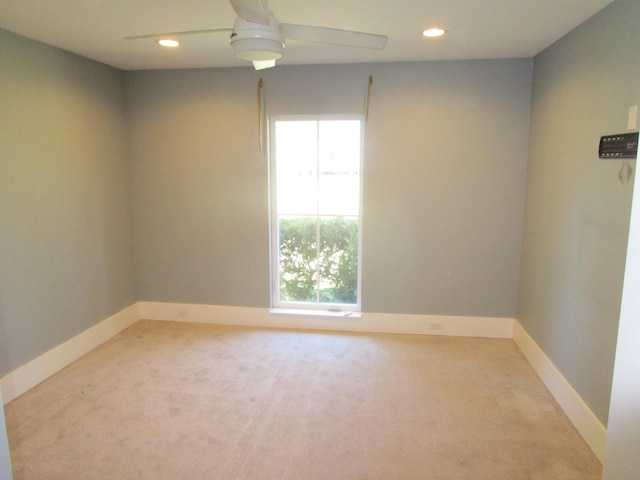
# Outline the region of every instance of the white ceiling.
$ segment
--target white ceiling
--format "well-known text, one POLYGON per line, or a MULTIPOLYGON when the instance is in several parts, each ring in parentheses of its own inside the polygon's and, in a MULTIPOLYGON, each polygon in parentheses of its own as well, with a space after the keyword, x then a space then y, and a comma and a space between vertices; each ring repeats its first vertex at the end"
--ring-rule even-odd
MULTIPOLYGON (((280 22, 333 27, 386 35, 390 38, 384 50, 371 50, 349 47, 339 47, 288 41, 281 65, 320 63, 376 62, 495 58, 532 57, 614 0, 280 0, 279 0, 270 0, 269 6, 280 22), (423 39, 420 31, 434 24, 448 29, 448 35, 438 40, 423 39)), ((228 33, 214 33, 181 37, 182 45, 174 51, 161 48, 152 40, 124 40, 124 36, 164 32, 232 27, 236 16, 228 0, 0 0, 0 27, 25 36, 125 70, 142 69, 243 66, 248 64, 234 58, 228 43, 228 33)))

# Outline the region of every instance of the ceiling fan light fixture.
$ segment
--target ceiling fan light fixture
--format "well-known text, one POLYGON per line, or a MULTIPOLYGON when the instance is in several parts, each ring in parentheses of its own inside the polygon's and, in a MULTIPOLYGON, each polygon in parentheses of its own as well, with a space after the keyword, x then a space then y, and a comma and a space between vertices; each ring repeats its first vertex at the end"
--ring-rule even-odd
POLYGON ((257 70, 257 71, 275 67, 276 63, 276 62, 275 58, 274 60, 260 61, 254 61, 252 62, 255 70, 257 70))
POLYGON ((230 38, 230 42, 234 55, 242 60, 263 62, 279 60, 282 56, 285 48, 284 38, 277 20, 271 15, 271 21, 269 25, 258 24, 238 18, 235 24, 234 30, 230 38))
POLYGON ((231 41, 232 48, 236 57, 249 61, 273 61, 281 58, 284 50, 284 42, 266 38, 239 38, 231 41))

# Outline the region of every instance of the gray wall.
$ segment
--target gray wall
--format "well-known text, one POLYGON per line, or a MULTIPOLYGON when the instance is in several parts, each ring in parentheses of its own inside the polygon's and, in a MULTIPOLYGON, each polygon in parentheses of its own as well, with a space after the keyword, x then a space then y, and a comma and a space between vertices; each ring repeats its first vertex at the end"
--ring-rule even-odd
POLYGON ((523 326, 551 359, 604 424, 607 420, 620 305, 633 183, 622 184, 617 176, 624 162, 598 159, 599 136, 627 131, 628 106, 640 103, 640 1, 624 0, 614 3, 536 57, 534 67, 530 145, 518 317, 523 326))
POLYGON ((528 60, 485 61, 292 67, 284 67, 257 73, 248 68, 236 69, 131 72, 127 74, 130 131, 135 169, 134 179, 135 233, 139 289, 141 300, 263 307, 269 307, 269 275, 267 161, 258 149, 256 85, 259 77, 264 77, 267 114, 363 112, 369 74, 374 75, 370 119, 366 127, 363 221, 363 311, 377 312, 515 317, 522 225, 532 62, 528 60))
POLYGON ((128 164, 123 101, 123 74, 117 70, 0 30, 0 220, 0 375, 7 373, 136 301, 130 204, 130 169, 128 164))

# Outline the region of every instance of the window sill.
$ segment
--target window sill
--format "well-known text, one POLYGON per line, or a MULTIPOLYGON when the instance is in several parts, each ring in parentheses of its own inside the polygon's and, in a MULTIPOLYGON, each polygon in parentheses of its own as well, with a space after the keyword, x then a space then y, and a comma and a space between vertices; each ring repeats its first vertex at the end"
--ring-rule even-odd
POLYGON ((361 318, 361 312, 345 311, 337 311, 309 309, 301 309, 279 308, 273 308, 269 310, 271 314, 284 315, 289 315, 330 318, 343 318, 348 319, 357 318, 361 318))

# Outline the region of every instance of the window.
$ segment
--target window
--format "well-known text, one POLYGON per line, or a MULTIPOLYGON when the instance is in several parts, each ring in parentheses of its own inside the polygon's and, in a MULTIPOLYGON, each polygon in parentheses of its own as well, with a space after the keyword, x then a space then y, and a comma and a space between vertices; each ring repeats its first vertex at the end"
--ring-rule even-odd
POLYGON ((363 124, 361 116, 319 117, 280 116, 271 118, 270 127, 271 152, 270 159, 271 169, 272 303, 275 308, 285 307, 351 311, 360 311, 361 179, 363 124))

